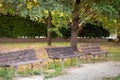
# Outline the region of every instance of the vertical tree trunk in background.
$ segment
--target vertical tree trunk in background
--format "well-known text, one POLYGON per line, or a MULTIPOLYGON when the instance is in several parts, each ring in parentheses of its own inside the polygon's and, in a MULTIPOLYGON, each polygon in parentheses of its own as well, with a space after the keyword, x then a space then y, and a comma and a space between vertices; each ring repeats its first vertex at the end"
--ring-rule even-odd
MULTIPOLYGON (((119 45, 120 41, 120 25, 118 25, 117 34, 117 38, 118 40, 117 42, 119 45)), ((118 24, 120 23, 120 10, 119 8, 118 13, 119 13, 118 24)))
POLYGON ((47 42, 50 47, 51 45, 51 31, 49 30, 51 27, 51 20, 52 20, 51 16, 51 12, 49 10, 48 12, 48 21, 47 34, 47 42))
POLYGON ((71 29, 71 46, 76 52, 77 50, 77 38, 79 30, 78 27, 79 29, 79 14, 80 10, 79 12, 80 8, 79 10, 80 0, 76 0, 74 9, 72 14, 73 14, 72 22, 71 29))
POLYGON ((119 45, 120 41, 120 26, 117 31, 117 38, 118 40, 117 42, 119 45))

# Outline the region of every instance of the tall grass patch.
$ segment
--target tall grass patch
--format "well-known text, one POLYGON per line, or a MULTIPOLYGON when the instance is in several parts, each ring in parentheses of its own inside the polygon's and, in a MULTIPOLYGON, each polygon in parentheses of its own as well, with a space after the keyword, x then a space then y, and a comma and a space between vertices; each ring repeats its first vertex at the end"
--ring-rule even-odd
POLYGON ((13 69, 7 68, 2 69, 4 68, 0 68, 0 77, 4 80, 13 80, 14 74, 14 73, 13 69))

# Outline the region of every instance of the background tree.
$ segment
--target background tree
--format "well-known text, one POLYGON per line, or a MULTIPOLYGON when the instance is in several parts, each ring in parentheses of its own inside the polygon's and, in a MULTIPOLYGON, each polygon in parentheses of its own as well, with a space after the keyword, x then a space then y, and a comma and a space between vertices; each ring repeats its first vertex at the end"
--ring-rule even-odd
POLYGON ((72 15, 73 13, 72 18, 73 16, 72 20, 71 31, 72 32, 71 35, 71 45, 76 51, 77 49, 77 39, 78 31, 81 31, 83 27, 84 23, 88 22, 93 23, 94 21, 94 20, 99 22, 106 28, 110 28, 108 29, 112 31, 116 23, 114 20, 116 19, 118 14, 116 9, 112 6, 114 5, 109 3, 112 1, 108 0, 104 1, 105 0, 98 0, 100 1, 92 0, 75 0, 73 12, 72 15))
MULTIPOLYGON (((60 11, 61 12, 62 12, 61 7, 62 9, 62 6, 60 7, 61 4, 57 4, 59 3, 55 0, 48 0, 50 1, 42 0, 16 0, 18 1, 14 0, 4 0, 3 2, 3 6, 7 11, 8 12, 12 13, 12 14, 14 13, 18 15, 20 15, 24 17, 25 17, 29 16, 30 18, 31 19, 39 22, 43 21, 42 22, 46 23, 46 19, 48 19, 47 22, 48 28, 47 32, 48 30, 47 34, 48 32, 48 38, 47 42, 48 40, 48 45, 51 45, 51 30, 52 32, 51 25, 51 20, 57 19, 55 17, 56 14, 55 14, 57 11, 57 16, 60 16, 58 15, 60 11), (54 14, 54 19, 52 19, 52 18, 54 14)), ((56 29, 57 33, 59 32, 58 29, 56 29)), ((57 24, 55 23, 54 22, 56 21, 54 21, 53 20, 53 24, 57 24)))
MULTIPOLYGON (((31 19, 41 21, 43 20, 43 15, 46 13, 44 13, 48 7, 54 7, 55 9, 52 18, 52 23, 56 25, 54 26, 64 26, 60 24, 62 23, 65 26, 69 24, 67 23, 71 23, 71 46, 75 49, 73 50, 77 50, 77 40, 78 32, 82 30, 84 23, 88 22, 93 23, 94 20, 99 22, 107 29, 113 30, 114 27, 112 27, 116 24, 116 20, 115 20, 118 14, 116 9, 112 6, 117 4, 112 0, 70 0, 48 0, 50 1, 42 0, 9 0, 4 0, 6 6, 6 3, 8 8, 12 8, 13 10, 5 8, 9 11, 9 12, 15 10, 13 11, 21 13, 22 16, 27 16, 29 15, 31 19), (14 8, 12 5, 9 4, 14 4, 14 8), (48 3, 52 3, 52 5, 50 4, 48 3), (110 3, 113 2, 112 4, 110 3), (59 14, 59 18, 58 16, 59 14), (63 20, 65 21, 62 21, 63 20)), ((56 30, 58 30, 57 27, 56 30)), ((116 0, 118 1, 120 0, 116 0)))
POLYGON ((113 7, 118 11, 118 16, 116 20, 117 28, 117 30, 116 31, 118 40, 117 43, 120 43, 120 7, 119 3, 120 5, 120 0, 115 0, 113 1, 112 1, 111 5, 112 3, 113 7))

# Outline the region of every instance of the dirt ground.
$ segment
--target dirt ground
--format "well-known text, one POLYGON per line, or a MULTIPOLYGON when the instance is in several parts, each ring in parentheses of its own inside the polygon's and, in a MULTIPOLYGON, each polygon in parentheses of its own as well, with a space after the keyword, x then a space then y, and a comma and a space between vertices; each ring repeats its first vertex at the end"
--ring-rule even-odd
POLYGON ((48 79, 49 80, 102 80, 102 78, 107 77, 113 77, 119 75, 120 75, 120 62, 100 62, 102 63, 88 64, 82 64, 81 67, 77 68, 72 68, 65 70, 69 73, 64 75, 54 78, 48 79))

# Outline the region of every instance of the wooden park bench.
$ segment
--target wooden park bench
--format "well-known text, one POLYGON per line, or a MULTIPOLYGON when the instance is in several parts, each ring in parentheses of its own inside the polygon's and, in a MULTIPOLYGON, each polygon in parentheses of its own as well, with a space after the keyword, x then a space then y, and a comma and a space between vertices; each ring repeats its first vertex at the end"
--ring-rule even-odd
POLYGON ((103 51, 100 46, 101 45, 95 44, 82 44, 80 45, 81 49, 81 52, 85 54, 86 58, 86 62, 87 60, 87 55, 92 55, 93 61, 94 63, 94 59, 97 54, 98 56, 98 60, 101 54, 105 54, 106 59, 108 56, 108 52, 107 51, 103 51))
POLYGON ((23 49, 25 50, 21 50, 6 52, 0 52, 0 67, 14 67, 15 71, 15 76, 17 76, 16 72, 17 73, 18 66, 26 64, 31 64, 31 68, 33 68, 33 64, 31 63, 34 63, 39 62, 40 64, 40 74, 42 74, 42 63, 47 60, 47 58, 39 59, 38 59, 34 50, 32 49, 23 49))
POLYGON ((49 47, 51 48, 46 48, 47 53, 50 59, 56 60, 57 59, 61 59, 62 70, 63 68, 64 70, 64 59, 68 58, 77 57, 78 59, 78 66, 80 66, 80 56, 84 56, 83 55, 82 53, 75 53, 72 48, 73 47, 55 47, 53 48, 49 47))

